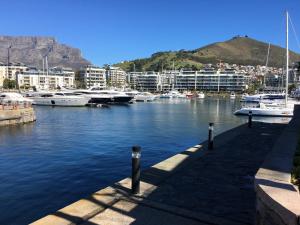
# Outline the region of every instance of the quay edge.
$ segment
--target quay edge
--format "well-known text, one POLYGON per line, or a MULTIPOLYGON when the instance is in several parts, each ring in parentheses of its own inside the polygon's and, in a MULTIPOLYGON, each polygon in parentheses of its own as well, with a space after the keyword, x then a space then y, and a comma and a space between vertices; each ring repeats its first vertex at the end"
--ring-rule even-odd
POLYGON ((0 110, 0 127, 4 126, 15 125, 33 122, 36 121, 36 117, 34 109, 31 107, 27 107, 29 108, 10 109, 0 110))

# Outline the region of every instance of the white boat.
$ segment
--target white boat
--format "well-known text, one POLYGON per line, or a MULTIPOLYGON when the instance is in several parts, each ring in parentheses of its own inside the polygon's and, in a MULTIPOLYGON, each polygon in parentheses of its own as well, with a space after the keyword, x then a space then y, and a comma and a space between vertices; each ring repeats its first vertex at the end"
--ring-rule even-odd
POLYGON ((134 97, 137 102, 150 102, 155 100, 156 98, 156 96, 148 92, 141 92, 137 94, 136 93, 135 97, 134 97))
POLYGON ((230 97, 230 99, 235 99, 236 97, 235 93, 233 92, 231 92, 230 97))
POLYGON ((251 111, 253 115, 260 116, 274 116, 289 117, 293 116, 293 104, 289 104, 288 101, 288 95, 287 97, 288 90, 288 86, 289 66, 289 59, 288 38, 288 21, 289 15, 288 17, 288 12, 286 12, 286 29, 287 27, 286 36, 287 34, 286 43, 286 84, 285 97, 285 101, 284 105, 274 102, 271 104, 267 105, 261 102, 259 103, 257 107, 245 107, 240 109, 235 112, 236 115, 248 115, 251 111))
POLYGON ((140 93, 139 91, 135 90, 129 90, 125 91, 125 95, 126 93, 129 97, 130 96, 134 97, 140 93))
POLYGON ((161 95, 160 94, 160 98, 169 98, 167 99, 176 98, 186 98, 186 95, 180 93, 180 92, 176 90, 172 90, 168 92, 161 95))
POLYGON ((163 93, 165 94, 161 94, 160 97, 160 98, 167 99, 173 98, 173 96, 169 93, 163 93))
POLYGON ((260 94, 256 94, 254 95, 242 96, 241 102, 258 102, 272 100, 281 100, 285 99, 285 93, 264 93, 260 94))
POLYGON ((6 104, 20 104, 27 103, 31 104, 33 101, 30 99, 22 96, 21 94, 12 92, 2 92, 4 93, 0 93, 0 103, 1 105, 6 104))
POLYGON ((239 110, 235 111, 234 115, 249 115, 250 112, 252 112, 252 115, 257 116, 273 116, 288 117, 292 117, 293 115, 293 107, 287 107, 274 104, 272 105, 266 105, 263 103, 259 103, 257 107, 246 107, 242 108, 239 110))
POLYGON ((186 95, 183 94, 176 90, 173 90, 170 92, 174 99, 175 98, 186 98, 186 95))
POLYGON ((78 95, 70 93, 63 93, 59 92, 57 93, 53 93, 47 92, 49 93, 42 93, 36 94, 33 96, 29 98, 33 100, 33 104, 35 105, 54 106, 84 106, 88 104, 88 99, 83 96, 78 95))
POLYGON ((108 103, 113 102, 113 97, 108 95, 102 94, 97 93, 97 91, 81 90, 77 90, 73 91, 74 94, 78 94, 83 96, 87 99, 89 104, 104 104, 108 103))
POLYGON ((203 92, 199 92, 201 93, 198 93, 198 98, 200 99, 204 99, 205 98, 205 94, 203 92))

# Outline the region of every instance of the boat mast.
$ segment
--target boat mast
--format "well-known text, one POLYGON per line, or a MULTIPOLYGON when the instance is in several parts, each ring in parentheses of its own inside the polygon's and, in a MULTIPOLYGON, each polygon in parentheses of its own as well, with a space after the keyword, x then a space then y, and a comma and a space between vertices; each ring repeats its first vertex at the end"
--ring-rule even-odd
POLYGON ((289 29, 288 24, 289 18, 288 11, 286 11, 286 82, 285 99, 285 104, 286 108, 287 106, 288 89, 288 83, 289 67, 289 51, 288 46, 289 48, 288 37, 288 27, 289 29))
POLYGON ((265 70, 266 69, 264 76, 264 87, 266 87, 266 80, 267 68, 269 59, 270 45, 270 41, 268 45, 268 49, 266 63, 265 68, 266 66, 265 70))

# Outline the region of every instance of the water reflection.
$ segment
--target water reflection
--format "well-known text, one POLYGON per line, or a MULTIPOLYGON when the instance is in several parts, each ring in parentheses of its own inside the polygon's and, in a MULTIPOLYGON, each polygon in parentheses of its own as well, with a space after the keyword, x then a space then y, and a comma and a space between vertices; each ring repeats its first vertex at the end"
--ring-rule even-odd
POLYGON ((137 144, 142 146, 143 150, 142 164, 144 169, 186 148, 199 143, 207 139, 207 128, 209 122, 215 122, 215 133, 217 134, 246 122, 248 117, 237 117, 232 114, 241 104, 237 101, 232 101, 227 98, 210 98, 192 100, 182 99, 161 100, 150 103, 138 103, 127 106, 113 106, 109 108, 84 108, 36 107, 37 122, 21 126, 0 128, 0 193, 0 209, 1 213, 0 224, 27 224, 68 204, 92 193, 118 180, 130 175, 130 160, 131 146, 137 144))

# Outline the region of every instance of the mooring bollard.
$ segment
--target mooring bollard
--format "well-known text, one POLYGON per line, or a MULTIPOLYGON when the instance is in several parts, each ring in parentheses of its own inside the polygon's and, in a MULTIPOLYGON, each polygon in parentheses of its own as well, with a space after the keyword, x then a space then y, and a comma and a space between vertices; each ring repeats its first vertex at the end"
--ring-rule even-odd
POLYGON ((252 111, 249 111, 248 120, 248 127, 251 128, 252 126, 252 111))
POLYGON ((208 136, 208 149, 211 150, 213 149, 213 129, 214 123, 209 123, 209 128, 208 126, 209 131, 208 136))
POLYGON ((141 151, 141 147, 139 146, 133 146, 132 149, 132 186, 131 188, 132 194, 136 194, 139 193, 140 189, 140 163, 141 151))

